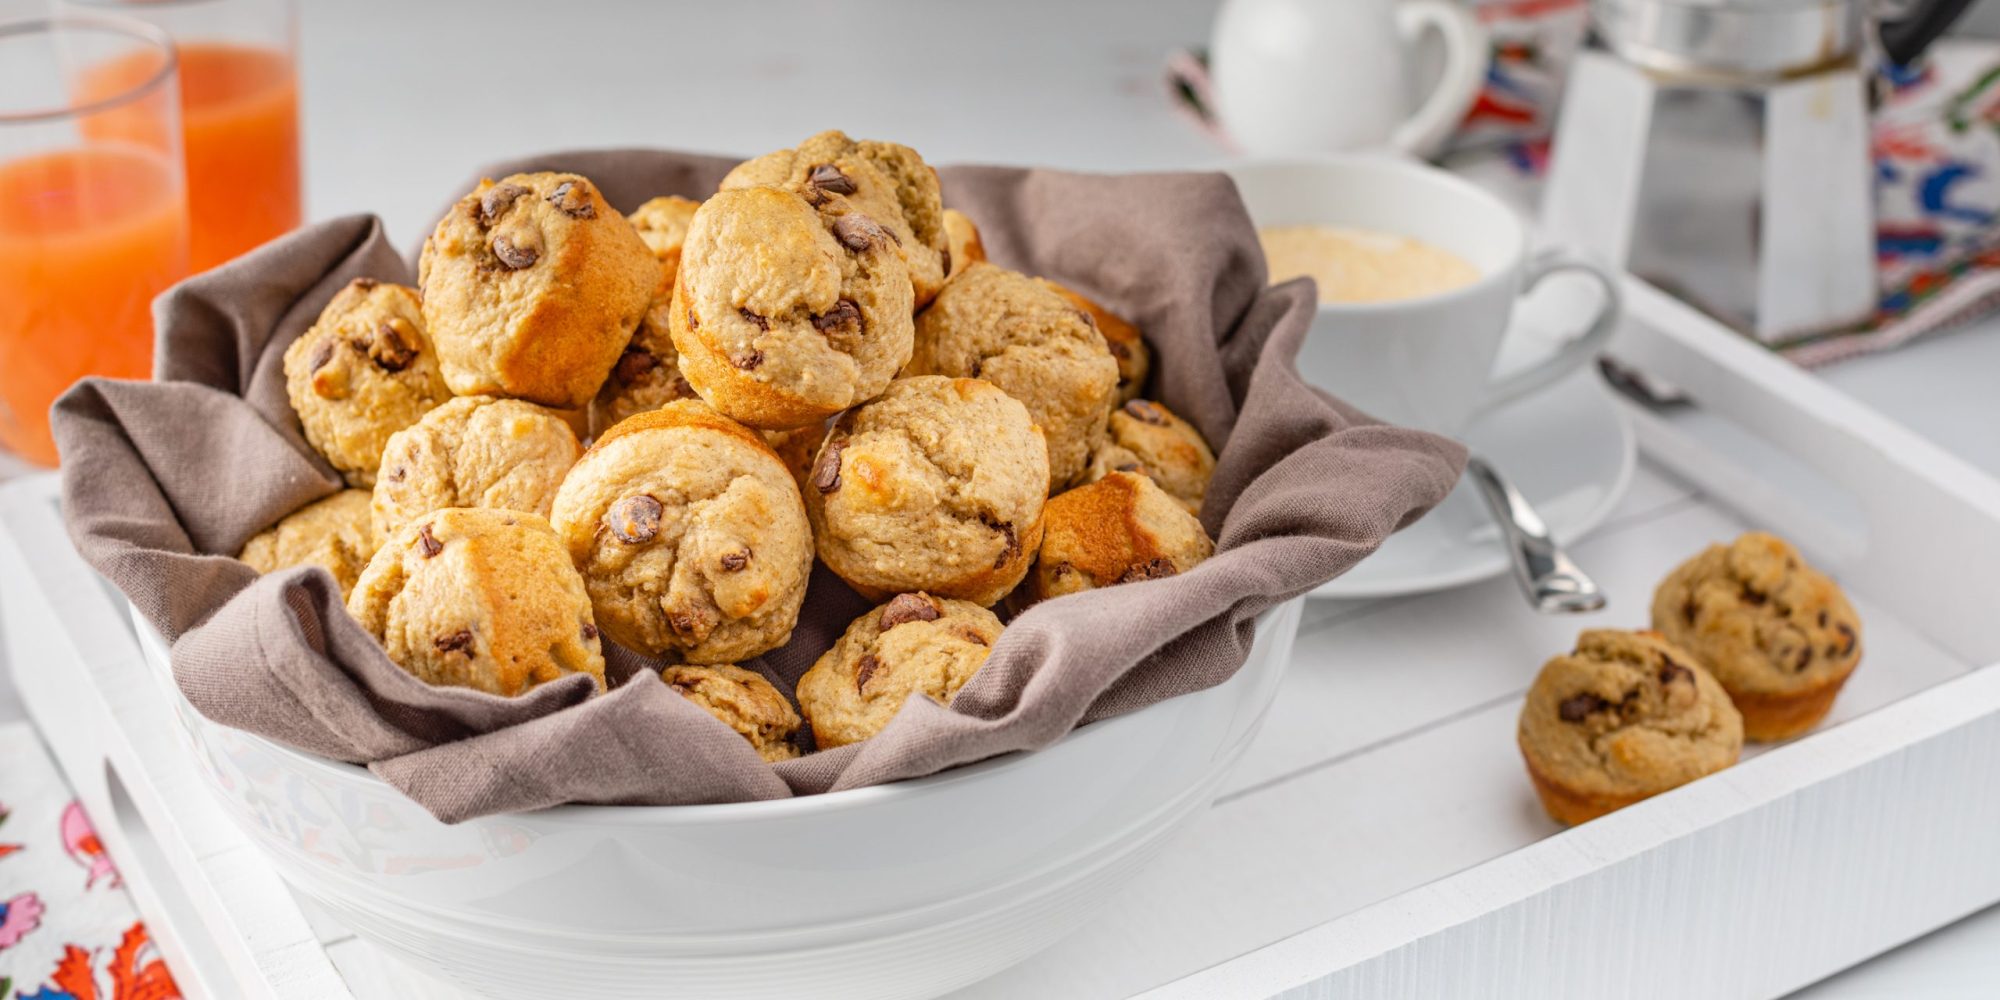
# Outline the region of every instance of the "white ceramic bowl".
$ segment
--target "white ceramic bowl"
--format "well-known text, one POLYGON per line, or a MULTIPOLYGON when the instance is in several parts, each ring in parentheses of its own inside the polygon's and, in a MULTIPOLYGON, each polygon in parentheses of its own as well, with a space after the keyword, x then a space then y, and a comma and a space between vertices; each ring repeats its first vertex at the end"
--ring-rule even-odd
POLYGON ((1263 720, 1290 652, 1300 608, 1293 600, 1260 617, 1247 665, 1225 684, 1089 726, 1038 752, 1013 754, 918 780, 782 801, 683 807, 565 807, 444 825, 364 769, 302 753, 204 719, 173 688, 166 645, 135 613, 146 655, 174 699, 202 771, 226 812, 266 854, 286 881, 330 910, 361 936, 478 995, 501 997, 626 998, 640 996, 926 998, 981 979, 1051 944, 1085 921, 1183 825, 1207 806, 1263 720))

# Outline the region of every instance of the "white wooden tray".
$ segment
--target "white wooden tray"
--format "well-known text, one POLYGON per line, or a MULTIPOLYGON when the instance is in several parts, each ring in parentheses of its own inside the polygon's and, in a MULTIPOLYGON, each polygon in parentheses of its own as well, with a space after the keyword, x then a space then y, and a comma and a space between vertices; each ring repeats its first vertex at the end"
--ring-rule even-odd
MULTIPOLYGON (((2000 671, 1979 670, 2000 658, 2000 484, 1651 290, 1634 284, 1618 353, 1688 389, 1705 409, 1667 418, 1633 410, 1645 456, 1633 490, 1609 521, 1573 551, 1611 592, 1606 612, 1562 621, 1532 616, 1504 579, 1435 595, 1310 607, 1273 715, 1218 804, 1089 930, 966 993, 971 996, 1380 996, 1776 996, 2000 899, 2000 799, 2000 671), (1644 625, 1652 584, 1689 553, 1755 525, 1782 532, 1842 580, 1865 617, 1867 657, 1827 724, 1806 739, 1753 755, 1735 769, 1567 832, 1542 817, 1512 747, 1517 700, 1543 659, 1570 644, 1578 627, 1644 625)), ((234 832, 216 819, 188 764, 159 684, 143 668, 115 596, 68 551, 45 479, 0 490, 0 623, 30 709, 104 831, 190 996, 455 998, 300 908, 234 832)))

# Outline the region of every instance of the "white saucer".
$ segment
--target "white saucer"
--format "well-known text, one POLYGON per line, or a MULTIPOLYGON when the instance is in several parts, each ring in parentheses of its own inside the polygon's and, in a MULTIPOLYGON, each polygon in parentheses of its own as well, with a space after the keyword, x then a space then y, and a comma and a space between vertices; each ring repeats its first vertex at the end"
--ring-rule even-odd
MULTIPOLYGON (((1636 463, 1636 445, 1629 424, 1593 366, 1588 366, 1545 391, 1495 410, 1465 434, 1465 442, 1524 493, 1544 519, 1558 543, 1573 543, 1600 524, 1629 488, 1636 463)), ((1469 481, 1462 480, 1447 501, 1420 521, 1388 539, 1379 550, 1345 574, 1310 593, 1315 598, 1371 598, 1434 591, 1488 579, 1508 571, 1508 558, 1486 509, 1469 481)))

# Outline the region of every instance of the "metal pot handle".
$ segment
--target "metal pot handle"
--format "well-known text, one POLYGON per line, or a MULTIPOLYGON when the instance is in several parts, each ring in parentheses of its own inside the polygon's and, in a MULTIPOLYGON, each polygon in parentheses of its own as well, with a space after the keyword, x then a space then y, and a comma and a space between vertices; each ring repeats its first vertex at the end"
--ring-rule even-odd
POLYGON ((1883 5, 1893 9, 1883 11, 1884 15, 1894 14, 1894 20, 1886 19, 1880 24, 1879 33, 1884 53, 1892 64, 1903 65, 1915 60, 1964 13, 1971 4, 1971 0, 1917 0, 1913 3, 1883 5))

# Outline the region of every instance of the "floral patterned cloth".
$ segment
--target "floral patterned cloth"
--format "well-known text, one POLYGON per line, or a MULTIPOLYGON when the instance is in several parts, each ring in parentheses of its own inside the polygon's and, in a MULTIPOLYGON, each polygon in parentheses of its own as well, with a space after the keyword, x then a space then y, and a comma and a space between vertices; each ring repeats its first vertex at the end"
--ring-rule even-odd
POLYGON ((177 1000, 181 995, 84 812, 28 725, 0 725, 0 834, 0 1000, 177 1000))

